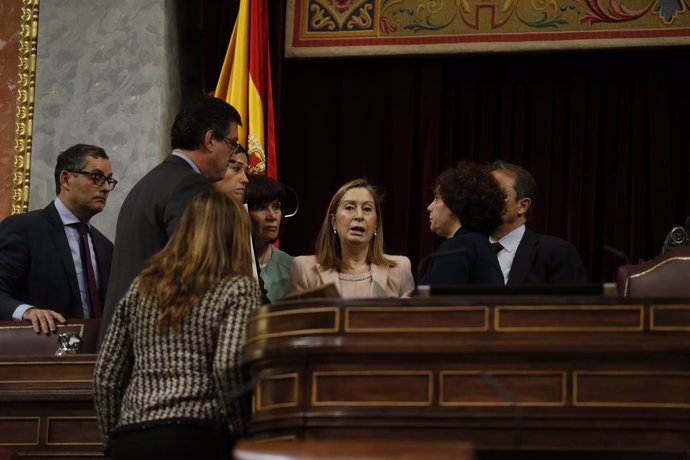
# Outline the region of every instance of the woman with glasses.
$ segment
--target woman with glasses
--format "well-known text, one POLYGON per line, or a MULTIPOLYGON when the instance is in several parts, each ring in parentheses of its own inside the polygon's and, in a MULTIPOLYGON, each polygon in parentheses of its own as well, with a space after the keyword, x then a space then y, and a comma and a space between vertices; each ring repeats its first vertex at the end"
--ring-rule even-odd
POLYGON ((427 208, 431 231, 446 239, 440 246, 425 275, 418 283, 427 285, 504 285, 503 276, 494 250, 489 242, 488 236, 501 224, 506 199, 506 195, 486 167, 473 162, 461 161, 456 168, 447 169, 437 177, 434 189, 434 198, 427 208))
POLYGON ((260 305, 261 295, 258 285, 251 275, 250 225, 247 213, 237 201, 211 188, 192 198, 170 239, 161 251, 152 256, 116 308, 97 360, 94 376, 95 406, 107 453, 114 459, 211 459, 230 458, 234 439, 242 434, 250 414, 248 403, 234 394, 243 383, 241 360, 243 333, 248 314, 260 305))
POLYGON ((244 203, 245 188, 248 182, 248 152, 241 144, 235 143, 231 147, 233 151, 229 160, 227 169, 222 180, 213 184, 217 189, 235 198, 240 203, 244 203))
POLYGON ((383 254, 383 245, 384 237, 379 193, 364 179, 356 179, 343 185, 332 198, 317 238, 315 255, 295 257, 288 287, 288 294, 294 292, 332 283, 337 287, 342 298, 351 298, 402 297, 409 295, 415 286, 408 257, 383 254))
POLYGON ((283 213, 282 208, 285 201, 285 189, 282 184, 262 174, 250 175, 245 194, 245 201, 247 205, 252 225, 252 236, 255 256, 260 269, 260 274, 268 300, 273 303, 278 301, 284 296, 292 267, 293 257, 273 245, 280 235, 283 213))

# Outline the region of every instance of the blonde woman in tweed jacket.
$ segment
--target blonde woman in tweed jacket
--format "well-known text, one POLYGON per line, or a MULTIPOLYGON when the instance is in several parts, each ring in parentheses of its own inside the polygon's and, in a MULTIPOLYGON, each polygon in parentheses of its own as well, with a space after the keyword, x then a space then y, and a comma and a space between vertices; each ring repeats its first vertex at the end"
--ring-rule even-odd
POLYGON ((94 377, 96 409, 106 448, 112 459, 173 459, 230 458, 234 438, 242 433, 249 415, 247 405, 232 396, 232 391, 243 383, 240 365, 242 340, 247 315, 260 304, 261 294, 258 285, 251 277, 250 223, 246 211, 233 199, 214 189, 199 194, 191 200, 168 244, 148 261, 146 266, 117 307, 97 360, 94 377))

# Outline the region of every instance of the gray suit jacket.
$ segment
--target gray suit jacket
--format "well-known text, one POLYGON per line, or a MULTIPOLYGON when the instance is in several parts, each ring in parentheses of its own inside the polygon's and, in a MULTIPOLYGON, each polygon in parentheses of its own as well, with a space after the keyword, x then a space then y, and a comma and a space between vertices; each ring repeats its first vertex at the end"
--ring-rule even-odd
MULTIPOLYGON (((409 296, 414 288, 414 282, 411 270, 411 264, 408 258, 403 256, 387 255, 385 257, 397 262, 395 267, 371 265, 371 272, 373 281, 383 288, 387 296, 396 298, 409 296)), ((336 269, 326 269, 317 263, 314 255, 296 257, 293 262, 292 270, 286 293, 287 294, 332 283, 341 291, 338 275, 336 269)))
MULTIPOLYGON (((82 303, 75 268, 64 227, 53 202, 43 209, 8 217, 0 223, 0 319, 7 320, 12 319, 13 312, 20 304, 28 304, 38 308, 53 309, 67 318, 83 318, 82 303)), ((106 288, 108 282, 113 246, 107 237, 91 226, 91 237, 95 253, 100 283, 100 292, 101 302, 105 298, 106 288)))
POLYGON ((99 343, 102 339, 110 322, 115 306, 127 291, 132 282, 142 269, 147 259, 162 248, 166 244, 186 206, 193 196, 210 187, 210 183, 205 177, 196 173, 186 161, 170 154, 166 159, 143 177, 131 190, 123 203, 118 216, 113 261, 100 334, 99 343))

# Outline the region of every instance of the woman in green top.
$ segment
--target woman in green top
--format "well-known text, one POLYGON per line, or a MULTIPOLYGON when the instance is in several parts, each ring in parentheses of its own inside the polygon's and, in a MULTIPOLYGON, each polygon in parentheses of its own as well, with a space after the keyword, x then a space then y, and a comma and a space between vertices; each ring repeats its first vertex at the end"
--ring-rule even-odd
POLYGON ((267 298, 273 303, 279 301, 285 293, 293 262, 293 257, 277 248, 273 244, 279 237, 283 214, 282 205, 285 200, 285 189, 282 184, 264 175, 259 174, 250 176, 245 191, 245 201, 248 207, 252 225, 252 235, 255 255, 260 268, 260 272, 267 298))

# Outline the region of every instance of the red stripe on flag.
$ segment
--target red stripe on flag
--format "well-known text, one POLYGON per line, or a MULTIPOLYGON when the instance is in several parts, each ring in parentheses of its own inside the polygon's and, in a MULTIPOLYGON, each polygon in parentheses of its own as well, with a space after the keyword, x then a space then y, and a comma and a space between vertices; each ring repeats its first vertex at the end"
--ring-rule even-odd
POLYGON ((250 31, 249 74, 262 100, 264 121, 265 138, 266 172, 270 177, 277 179, 277 166, 272 88, 270 63, 269 40, 268 32, 269 28, 267 4, 266 0, 256 0, 250 2, 250 31))

